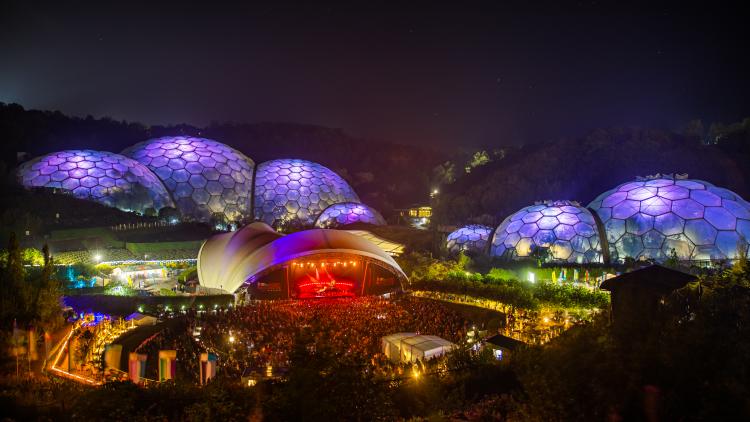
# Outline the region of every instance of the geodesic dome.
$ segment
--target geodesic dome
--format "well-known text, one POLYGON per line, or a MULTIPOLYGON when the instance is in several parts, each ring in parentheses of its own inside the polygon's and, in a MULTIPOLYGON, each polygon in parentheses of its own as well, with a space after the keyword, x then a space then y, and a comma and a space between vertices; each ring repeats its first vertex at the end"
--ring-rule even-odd
POLYGON ((447 236, 446 243, 446 247, 450 255, 456 255, 461 251, 472 254, 479 254, 484 252, 492 232, 492 228, 484 225, 467 225, 452 232, 447 236))
POLYGON ((506 218, 496 229, 490 248, 490 255, 497 257, 529 257, 536 248, 546 248, 550 254, 550 260, 583 263, 601 262, 600 242, 595 220, 591 212, 577 204, 569 201, 555 201, 526 207, 506 218))
POLYGON ((254 212, 256 219, 275 227, 289 224, 303 226, 312 226, 318 217, 325 209, 334 204, 349 202, 360 203, 359 198, 347 182, 334 172, 321 164, 299 159, 278 159, 262 163, 257 167, 255 177, 254 212))
POLYGON ((738 244, 743 236, 745 248, 750 237, 750 204, 733 192, 704 181, 692 179, 676 179, 668 177, 659 177, 624 183, 600 195, 588 207, 595 211, 603 222, 609 246, 610 259, 622 261, 627 257, 665 261, 674 249, 679 259, 685 260, 730 259, 736 257, 738 244))
POLYGON ((125 149, 122 153, 133 158, 148 167, 160 178, 171 195, 183 218, 207 222, 215 213, 230 221, 237 221, 251 217, 251 199, 254 162, 240 152, 226 145, 210 139, 181 136, 154 138, 125 149))
POLYGON ((385 220, 378 211, 364 204, 352 202, 333 204, 325 209, 316 220, 315 226, 319 228, 335 228, 356 223, 363 223, 375 225, 386 225, 385 220))
POLYGON ((125 156, 114 153, 90 150, 66 150, 37 157, 21 165, 17 173, 22 185, 26 187, 42 187, 62 189, 79 198, 94 201, 126 211, 142 213, 151 207, 156 211, 167 206, 174 207, 173 202, 161 181, 147 168, 138 162, 125 156))

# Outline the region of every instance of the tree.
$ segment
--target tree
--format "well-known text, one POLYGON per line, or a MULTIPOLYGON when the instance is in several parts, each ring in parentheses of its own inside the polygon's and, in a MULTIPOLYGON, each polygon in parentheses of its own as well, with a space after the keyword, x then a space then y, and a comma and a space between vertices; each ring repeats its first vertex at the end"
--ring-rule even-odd
POLYGON ((670 253, 668 258, 665 262, 665 266, 669 267, 674 268, 678 267, 680 262, 675 248, 671 248, 670 253))
POLYGON ((488 164, 491 160, 489 155, 487 151, 483 150, 482 151, 478 151, 473 154, 471 158, 466 165, 465 168, 466 173, 471 173, 472 169, 488 164))
POLYGON ((44 258, 42 252, 37 249, 33 248, 24 248, 22 254, 22 260, 25 265, 44 265, 44 258))
POLYGON ((11 231, 8 244, 8 253, 3 276, 3 307, 2 311, 7 319, 17 317, 25 318, 28 304, 29 289, 25 282, 25 271, 23 265, 22 254, 15 233, 11 231))
POLYGON ((59 327, 62 323, 61 303, 62 291, 62 284, 56 277, 53 259, 50 255, 48 246, 45 244, 43 248, 44 264, 40 278, 36 303, 34 308, 35 312, 35 320, 42 329, 47 332, 51 331, 59 327))
POLYGON ((734 266, 733 267, 733 272, 736 274, 746 274, 750 271, 750 267, 748 263, 748 250, 749 246, 747 241, 744 236, 740 236, 737 242, 737 254, 734 266))
POLYGON ((693 142, 697 144, 702 142, 705 135, 705 129, 703 123, 701 119, 694 119, 689 122, 685 128, 683 133, 687 140, 693 142))
POLYGON ((85 363, 87 357, 92 349, 94 336, 90 330, 86 330, 77 338, 78 342, 76 351, 76 359, 82 363, 85 363))
POLYGON ((158 212, 158 217, 162 220, 171 223, 173 219, 178 221, 180 216, 178 211, 172 207, 162 207, 158 212))

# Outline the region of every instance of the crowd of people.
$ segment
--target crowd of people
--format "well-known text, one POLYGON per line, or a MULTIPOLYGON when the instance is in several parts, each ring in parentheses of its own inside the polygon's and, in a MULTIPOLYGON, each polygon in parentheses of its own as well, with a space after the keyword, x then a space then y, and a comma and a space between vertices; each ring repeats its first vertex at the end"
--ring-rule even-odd
POLYGON ((391 300, 373 296, 363 297, 300 301, 271 301, 257 302, 222 313, 204 315, 195 322, 201 326, 200 341, 206 349, 217 352, 222 369, 231 373, 247 373, 250 369, 265 372, 269 365, 274 371, 288 367, 292 348, 297 337, 304 331, 313 341, 307 346, 314 349, 324 347, 347 359, 381 368, 390 365, 381 350, 381 337, 398 332, 412 332, 439 336, 456 343, 463 341, 471 324, 457 313, 434 301, 408 297, 391 300))

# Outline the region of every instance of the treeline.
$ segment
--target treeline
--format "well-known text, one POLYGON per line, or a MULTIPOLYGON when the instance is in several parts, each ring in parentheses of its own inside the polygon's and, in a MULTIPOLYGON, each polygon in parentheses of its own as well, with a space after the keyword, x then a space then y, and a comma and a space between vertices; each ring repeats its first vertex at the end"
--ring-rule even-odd
POLYGON ((300 158, 318 162, 334 170, 351 183, 363 201, 379 210, 388 217, 393 209, 428 200, 432 168, 449 158, 447 154, 433 149, 368 140, 351 136, 339 129, 289 123, 260 123, 254 124, 214 123, 204 128, 187 125, 163 126, 146 126, 134 122, 116 121, 110 118, 81 118, 67 116, 57 111, 25 110, 21 105, 0 103, 0 130, 3 171, 7 177, 17 164, 17 152, 27 152, 29 157, 64 149, 92 149, 119 152, 129 146, 153 137, 173 135, 184 135, 206 137, 225 143, 241 151, 257 163, 276 158, 300 158))
POLYGON ((459 163, 448 162, 436 169, 436 177, 444 183, 436 199, 435 220, 447 224, 459 224, 474 222, 496 225, 513 212, 538 200, 555 199, 578 200, 584 207, 598 195, 638 176, 671 173, 688 173, 691 178, 702 179, 734 191, 745 198, 750 197, 750 133, 750 118, 732 125, 713 125, 706 131, 699 122, 694 122, 683 134, 647 129, 598 129, 583 137, 476 154, 470 160, 459 163))

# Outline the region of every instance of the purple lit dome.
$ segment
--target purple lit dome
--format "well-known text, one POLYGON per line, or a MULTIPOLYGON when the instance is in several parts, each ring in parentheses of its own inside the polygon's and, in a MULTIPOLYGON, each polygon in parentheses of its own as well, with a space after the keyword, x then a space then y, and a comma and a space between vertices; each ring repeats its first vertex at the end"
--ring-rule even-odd
POLYGON ((183 218, 190 220, 207 221, 214 216, 236 222, 251 218, 251 199, 254 162, 240 152, 226 145, 210 139, 180 136, 151 139, 137 144, 123 151, 123 154, 131 157, 148 167, 161 179, 174 200, 183 218))
POLYGON ((750 204, 733 192, 700 180, 658 176, 622 184, 600 195, 588 207, 596 212, 604 225, 611 261, 622 261, 626 258, 664 260, 669 258, 673 250, 680 260, 736 259, 739 244, 747 249, 750 238, 750 204))
POLYGON ((467 225, 452 232, 447 236, 446 243, 446 247, 450 255, 456 255, 462 251, 469 254, 482 254, 486 249, 487 244, 492 233, 492 228, 484 225, 467 225))
POLYGON ((49 154, 35 158, 21 165, 17 173, 22 185, 29 188, 36 187, 54 188, 69 192, 76 197, 94 201, 126 211, 142 213, 151 208, 157 211, 161 208, 174 205, 166 189, 159 179, 147 168, 136 161, 122 155, 106 152, 87 150, 68 150, 49 154))
POLYGON ((255 218, 277 228, 287 225, 305 227, 313 226, 317 218, 325 209, 334 204, 351 202, 360 203, 359 198, 346 181, 333 171, 320 164, 300 159, 278 159, 262 163, 256 168, 255 181, 254 210, 255 218))
POLYGON ((319 228, 335 228, 356 223, 362 223, 374 225, 385 225, 386 223, 384 219, 380 213, 374 209, 364 204, 353 202, 333 204, 327 208, 321 213, 314 225, 319 228))
POLYGON ((591 212, 578 204, 570 201, 552 201, 526 207, 506 218, 496 229, 490 247, 490 256, 512 258, 532 256, 538 249, 548 252, 548 259, 552 261, 576 263, 596 263, 601 262, 600 242, 595 220, 591 212))

